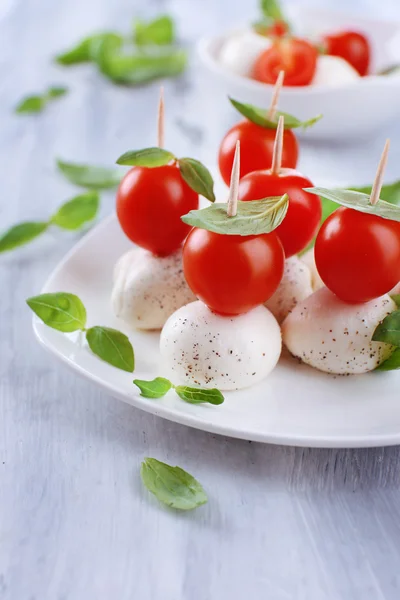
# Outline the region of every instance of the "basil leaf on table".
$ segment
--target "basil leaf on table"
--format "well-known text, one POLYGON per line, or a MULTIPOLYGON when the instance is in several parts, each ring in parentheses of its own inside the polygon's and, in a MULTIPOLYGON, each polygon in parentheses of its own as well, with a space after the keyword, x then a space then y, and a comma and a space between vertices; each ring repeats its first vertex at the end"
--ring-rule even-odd
POLYGON ((114 44, 114 47, 118 45, 122 47, 123 41, 122 36, 113 32, 102 32, 87 37, 78 42, 76 45, 69 50, 56 56, 55 61, 59 64, 66 66, 89 62, 95 59, 98 48, 98 44, 105 41, 114 44))
POLYGON ((250 121, 262 127, 269 129, 276 129, 277 127, 280 116, 284 116, 284 128, 287 129, 301 128, 305 129, 315 124, 322 118, 322 114, 304 121, 298 119, 291 114, 280 111, 276 111, 275 115, 273 119, 268 119, 268 110, 249 104, 242 103, 229 97, 230 102, 238 112, 250 121))
POLYGON ((175 39, 175 29, 173 19, 166 15, 162 15, 151 21, 147 22, 137 19, 134 22, 134 42, 139 46, 155 44, 156 45, 169 45, 174 43, 175 39))
POLYGON ((49 102, 57 98, 64 96, 68 92, 67 88, 59 86, 52 86, 42 94, 37 94, 28 96, 21 100, 15 109, 15 112, 19 114, 30 114, 39 113, 43 111, 49 102))
POLYGON ((0 237, 0 253, 12 250, 18 247, 28 243, 45 232, 48 227, 48 222, 24 222, 11 227, 0 237))
POLYGON ((81 187, 96 189, 105 189, 114 188, 118 186, 123 176, 120 170, 113 168, 109 168, 97 166, 72 163, 58 159, 57 164, 58 168, 65 177, 72 183, 81 187))
POLYGON ((162 166, 168 164, 170 161, 175 159, 175 156, 170 152, 164 149, 157 147, 145 148, 147 149, 128 151, 126 152, 118 158, 116 162, 120 165, 141 166, 149 167, 150 168, 162 166))
POLYGON ((248 235, 257 235, 271 232, 282 222, 288 209, 289 199, 287 193, 281 197, 272 197, 259 200, 245 202, 241 201, 238 202, 237 215, 233 217, 227 217, 227 203, 216 203, 206 208, 198 210, 192 210, 188 214, 181 217, 183 222, 192 226, 222 234, 247 236, 248 235))
POLYGON ((354 190, 334 189, 330 189, 314 187, 315 188, 304 188, 305 191, 322 197, 332 201, 337 204, 360 211, 364 213, 380 216, 380 217, 396 221, 400 221, 400 207, 380 199, 374 206, 370 202, 370 194, 362 193, 354 190))
POLYGON ((199 482, 190 474, 177 466, 173 467, 154 458, 145 458, 141 466, 141 475, 142 481, 146 488, 161 502, 170 507, 180 510, 191 510, 204 504, 208 501, 207 495, 199 482))
POLYGON ((372 337, 372 341, 378 341, 383 342, 397 346, 400 346, 400 310, 396 310, 387 316, 376 328, 372 337))
POLYGON ((106 362, 119 369, 129 372, 133 372, 135 363, 134 358, 134 353, 133 348, 127 336, 121 332, 111 328, 99 326, 95 326, 88 329, 86 333, 86 338, 89 346, 93 353, 106 362))
POLYGON ((391 356, 378 366, 375 370, 382 371, 387 371, 396 370, 400 368, 400 348, 396 348, 398 349, 395 349, 391 356))
POLYGON ((51 218, 51 223, 52 223, 63 229, 72 230, 78 229, 88 222, 92 221, 95 217, 98 211, 99 203, 99 194, 95 191, 91 191, 78 196, 63 204, 51 218))
POLYGON ((160 398, 166 395, 168 391, 172 389, 173 385, 169 380, 161 377, 158 377, 151 381, 149 381, 136 379, 132 382, 140 389, 141 393, 140 395, 146 398, 160 398))
POLYGON ((118 84, 129 85, 140 85, 160 78, 169 77, 173 77, 179 75, 185 70, 187 63, 187 56, 186 52, 182 50, 154 53, 137 53, 132 55, 124 54, 120 52, 113 51, 108 47, 104 46, 99 52, 98 61, 101 72, 111 80, 118 84))
POLYGON ((68 91, 68 88, 59 86, 53 86, 48 89, 47 94, 48 98, 52 98, 52 99, 61 97, 65 95, 68 91))
POLYGON ((65 333, 73 332, 84 329, 86 324, 86 310, 81 300, 76 295, 63 292, 46 293, 26 299, 27 304, 44 323, 52 328, 65 333))
POLYGON ((191 158, 183 158, 178 161, 180 171, 183 178, 186 182, 194 191, 203 196, 211 202, 215 202, 214 185, 213 179, 209 171, 201 162, 191 158))
POLYGON ((193 387, 183 386, 176 386, 175 389, 176 392, 181 399, 191 404, 209 403, 215 405, 221 405, 224 401, 224 397, 222 393, 216 388, 212 389, 202 389, 193 387))

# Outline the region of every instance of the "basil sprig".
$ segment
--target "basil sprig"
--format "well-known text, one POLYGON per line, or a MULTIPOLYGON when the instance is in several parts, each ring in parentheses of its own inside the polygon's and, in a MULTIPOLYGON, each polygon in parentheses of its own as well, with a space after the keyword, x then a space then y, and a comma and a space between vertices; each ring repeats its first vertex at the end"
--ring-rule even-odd
POLYGON ((55 61, 59 64, 65 66, 69 66, 92 61, 95 60, 99 44, 105 41, 105 40, 114 47, 121 47, 123 43, 123 37, 115 32, 99 32, 82 39, 74 46, 70 49, 56 56, 55 61))
POLYGON ((133 26, 133 33, 134 41, 137 46, 156 45, 160 46, 173 44, 175 41, 175 27, 173 19, 167 15, 162 15, 152 20, 147 22, 140 19, 135 19, 133 26))
POLYGON ((260 200, 248 201, 239 201, 238 203, 236 216, 229 217, 227 213, 227 203, 216 203, 203 209, 190 211, 188 214, 181 217, 183 222, 192 226, 221 234, 230 235, 239 235, 243 236, 264 234, 272 231, 281 224, 287 212, 289 204, 289 198, 286 193, 281 197, 271 197, 260 200))
POLYGON ((47 89, 44 93, 27 96, 21 100, 15 108, 15 112, 19 114, 33 114, 42 112, 50 102, 65 95, 68 91, 67 87, 53 86, 47 89))
POLYGON ((81 228, 89 222, 93 221, 97 214, 99 206, 99 197, 97 192, 93 191, 89 191, 79 195, 64 203, 48 221, 28 222, 24 222, 13 226, 5 232, 0 238, 0 253, 13 250, 32 241, 46 231, 52 224, 64 230, 77 230, 81 228))
POLYGON ((224 396, 217 388, 209 389, 205 389, 180 385, 176 386, 169 380, 161 377, 158 377, 151 381, 135 379, 133 382, 140 390, 142 397, 155 399, 163 397, 172 389, 176 392, 179 397, 186 402, 192 404, 196 404, 207 403, 215 405, 221 405, 224 401, 224 396))
POLYGON ((276 129, 277 127, 280 116, 284 116, 284 128, 287 129, 301 128, 305 129, 315 124, 322 118, 322 114, 304 121, 299 120, 294 116, 281 111, 276 111, 275 115, 273 119, 268 119, 268 110, 249 104, 242 103, 229 97, 229 99, 234 108, 247 119, 255 124, 268 129, 276 129))
POLYGON ((172 508, 180 510, 191 510, 204 504, 208 501, 207 495, 199 482, 190 474, 178 466, 173 467, 154 458, 150 458, 146 457, 142 463, 140 472, 142 481, 145 487, 162 503, 172 508))
POLYGON ((334 189, 330 189, 316 187, 312 188, 304 188, 304 191, 317 195, 333 202, 333 203, 365 213, 382 217, 389 220, 400 221, 400 207, 381 199, 381 197, 375 205, 370 204, 370 194, 352 190, 334 189))
POLYGON ((60 172, 72 183, 80 187, 99 190, 114 188, 118 186, 124 174, 121 171, 114 168, 110 168, 92 165, 73 163, 58 159, 57 162, 57 166, 60 172))
POLYGON ((47 293, 28 298, 26 302, 36 315, 48 326, 61 332, 68 333, 79 331, 85 332, 88 345, 92 352, 104 361, 119 369, 133 373, 135 364, 133 348, 127 336, 118 330, 102 326, 96 326, 86 329, 87 316, 85 306, 78 296, 64 292, 55 293, 47 293))

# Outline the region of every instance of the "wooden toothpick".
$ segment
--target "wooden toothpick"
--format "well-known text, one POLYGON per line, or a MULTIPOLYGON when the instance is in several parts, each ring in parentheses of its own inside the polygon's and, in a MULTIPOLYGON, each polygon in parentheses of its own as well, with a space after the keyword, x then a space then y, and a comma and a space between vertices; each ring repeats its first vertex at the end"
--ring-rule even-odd
POLYGON ((372 188, 370 198, 370 205, 376 205, 379 199, 380 194, 383 183, 383 179, 385 170, 387 163, 390 144, 390 140, 388 138, 385 143, 384 149, 380 159, 378 167, 372 188))
POLYGON ((157 144, 159 148, 164 148, 164 124, 165 120, 164 113, 165 115, 164 94, 164 88, 162 85, 160 88, 160 94, 158 107, 157 124, 157 144))
POLYGON ((285 72, 281 69, 277 78, 274 89, 270 105, 267 116, 268 120, 273 120, 276 114, 277 108, 280 92, 284 82, 285 72))
POLYGON ((284 117, 281 115, 278 122, 274 144, 272 160, 271 171, 272 174, 278 174, 281 169, 282 158, 283 146, 284 122, 284 117))
POLYGON ((231 174, 229 194, 228 200, 227 213, 228 217, 232 217, 236 216, 237 212, 238 198, 239 187, 240 173, 240 143, 239 139, 236 143, 236 146, 233 164, 231 174))

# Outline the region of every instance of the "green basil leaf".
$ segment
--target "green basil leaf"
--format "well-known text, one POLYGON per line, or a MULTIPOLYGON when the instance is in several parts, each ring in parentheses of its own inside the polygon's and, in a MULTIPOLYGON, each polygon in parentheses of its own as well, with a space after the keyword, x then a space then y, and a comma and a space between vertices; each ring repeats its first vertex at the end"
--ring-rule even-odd
POLYGON ((175 29, 173 19, 167 15, 163 15, 149 22, 145 22, 137 18, 134 23, 134 42, 139 46, 155 44, 156 45, 169 45, 174 43, 175 39, 175 29))
POLYGON ((176 392, 181 399, 191 404, 208 403, 215 405, 221 405, 224 401, 224 397, 222 393, 217 389, 201 389, 193 387, 183 386, 176 386, 175 388, 176 392))
POLYGON ((11 227, 0 238, 0 253, 7 251, 13 250, 13 249, 28 243, 43 233, 48 227, 48 222, 24 222, 11 227))
POLYGON ((313 125, 322 118, 322 114, 316 116, 303 122, 292 115, 281 111, 277 111, 274 118, 272 120, 267 118, 268 110, 260 108, 250 104, 242 103, 230 97, 228 98, 236 110, 250 121, 262 127, 269 129, 276 129, 277 127, 280 116, 284 116, 284 129, 290 129, 302 127, 304 129, 313 125))
POLYGON ((113 32, 104 32, 89 36, 83 39, 75 46, 69 50, 63 53, 58 55, 55 59, 57 63, 66 66, 87 62, 89 62, 96 59, 99 43, 105 41, 114 44, 114 47, 118 45, 122 47, 123 41, 122 36, 113 32))
POLYGON ((166 395, 167 392, 173 387, 171 382, 167 379, 160 377, 158 377, 151 381, 149 381, 136 379, 132 382, 140 389, 141 393, 140 395, 147 398, 160 398, 166 395))
POLYGON ((72 163, 66 162, 62 160, 57 160, 57 164, 58 168, 69 181, 74 184, 81 187, 96 189, 105 189, 114 188, 118 186, 124 174, 120 171, 114 168, 108 168, 97 166, 72 163))
POLYGON ((385 371, 396 370, 400 368, 400 348, 396 348, 398 349, 395 349, 391 356, 378 366, 375 370, 381 371, 385 371))
MULTIPOLYGON (((385 201, 395 205, 400 205, 400 179, 391 184, 387 184, 382 186, 380 194, 380 198, 385 201)), ((352 186, 348 189, 370 195, 372 190, 372 184, 367 186, 359 187, 354 187, 352 186)))
POLYGON ((378 341, 383 342, 397 346, 400 346, 400 310, 396 310, 387 316, 376 328, 372 337, 372 341, 378 341))
POLYGON ((130 85, 140 85, 160 78, 173 77, 181 74, 185 70, 187 63, 187 53, 182 50, 167 52, 146 54, 144 53, 129 55, 123 54, 119 52, 113 52, 103 48, 101 59, 98 63, 103 74, 117 84, 130 85))
POLYGON ((180 510, 191 510, 206 503, 208 499, 206 494, 200 483, 190 474, 177 466, 173 467, 154 458, 145 458, 141 465, 141 475, 142 481, 146 488, 160 501, 170 507, 180 510))
POLYGON ((53 98, 58 98, 63 96, 68 93, 68 88, 60 86, 53 86, 48 89, 47 94, 48 98, 55 99, 53 98))
POLYGON ((396 304, 398 308, 399 307, 400 309, 400 294, 392 294, 390 295, 392 299, 396 304))
POLYGON ((133 348, 127 336, 121 332, 111 328, 99 326, 94 326, 87 330, 86 335, 87 341, 92 352, 106 362, 122 370, 129 372, 134 372, 134 353, 133 348))
POLYGON ((28 96, 21 100, 15 108, 15 112, 20 114, 25 113, 29 113, 29 114, 41 112, 45 107, 47 103, 47 100, 45 96, 37 95, 31 95, 33 96, 28 96))
POLYGON ((32 297, 26 300, 27 304, 44 323, 50 327, 59 331, 67 333, 85 329, 86 322, 86 310, 81 300, 76 295, 63 292, 47 293, 32 297))
POLYGON ((315 188, 304 188, 305 191, 325 198, 332 201, 337 204, 360 211, 360 212, 375 215, 389 220, 400 221, 400 207, 389 203, 381 199, 379 199, 376 205, 369 204, 370 194, 367 194, 351 190, 335 189, 330 189, 314 187, 315 188))
POLYGON ((227 203, 216 203, 204 209, 190 211, 188 214, 181 217, 183 222, 192 226, 222 234, 249 236, 272 232, 283 220, 288 209, 289 200, 287 194, 281 197, 272 197, 254 201, 238 202, 237 215, 233 217, 227 217, 227 203))
POLYGON ((128 151, 126 152, 118 158, 116 162, 120 165, 143 166, 151 168, 166 165, 171 161, 175 159, 175 156, 170 152, 164 149, 157 147, 145 148, 147 149, 128 151))
POLYGON ((279 3, 278 0, 260 0, 260 7, 263 14, 274 21, 279 20, 284 20, 284 16, 279 3))
POLYGON ((74 230, 78 229, 88 222, 93 220, 98 212, 99 202, 99 194, 95 191, 90 191, 84 194, 79 195, 62 205, 52 217, 51 222, 58 227, 69 230, 74 230))
POLYGON ((197 193, 203 196, 211 202, 215 202, 214 183, 212 176, 206 167, 200 162, 194 159, 188 158, 183 158, 178 160, 180 171, 183 178, 190 187, 197 193))

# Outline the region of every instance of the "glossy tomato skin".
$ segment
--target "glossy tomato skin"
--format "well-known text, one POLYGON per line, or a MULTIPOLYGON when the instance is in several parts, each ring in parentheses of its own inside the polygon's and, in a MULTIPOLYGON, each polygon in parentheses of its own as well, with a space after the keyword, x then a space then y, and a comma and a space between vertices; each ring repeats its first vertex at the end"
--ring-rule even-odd
MULTIPOLYGON (((276 129, 268 129, 257 125, 247 120, 245 120, 233 126, 224 137, 220 146, 218 159, 220 172, 225 183, 229 185, 236 145, 236 141, 240 140, 241 159, 240 164, 240 177, 256 170, 271 168, 273 149, 276 133, 276 129)), ((283 144, 282 167, 295 168, 297 164, 299 151, 298 141, 292 130, 286 128, 284 132, 283 144)))
POLYGON ((199 208, 199 198, 197 193, 193 191, 183 179, 177 166, 173 164, 154 168, 140 167, 134 167, 125 175, 120 184, 117 192, 116 207, 118 219, 124 232, 131 241, 158 256, 166 256, 170 254, 180 246, 190 230, 190 226, 183 223, 180 218, 191 210, 199 208))
POLYGON ((256 171, 247 175, 239 182, 239 200, 247 201, 260 199, 272 196, 281 196, 286 193, 289 195, 289 207, 283 222, 275 230, 281 241, 287 258, 302 251, 311 242, 318 230, 322 213, 321 202, 318 196, 305 192, 302 188, 313 187, 312 182, 293 169, 283 169, 277 174, 272 174, 270 170, 256 171))
POLYGON ((369 70, 371 55, 371 51, 370 44, 365 35, 354 31, 349 31, 325 36, 324 41, 325 47, 328 54, 340 57, 344 59, 352 65, 358 72, 362 76, 367 75, 369 70))
POLYGON ((186 281, 194 294, 214 312, 225 315, 235 315, 247 312, 269 299, 276 290, 283 276, 284 262, 284 252, 278 237, 274 233, 251 236, 225 235, 215 233, 202 229, 194 228, 186 239, 183 250, 183 264, 186 281))
POLYGON ((318 55, 317 49, 311 44, 305 40, 293 38, 277 39, 271 47, 260 54, 253 67, 252 77, 259 81, 270 84, 275 84, 280 71, 284 69, 285 73, 284 86, 305 86, 311 83, 315 73, 318 55))
POLYGON ((355 210, 342 207, 331 214, 321 227, 316 240, 315 249, 315 258, 318 271, 326 286, 342 300, 348 303, 363 303, 383 295, 391 290, 400 280, 400 223, 388 220, 375 215, 365 214, 355 210))

